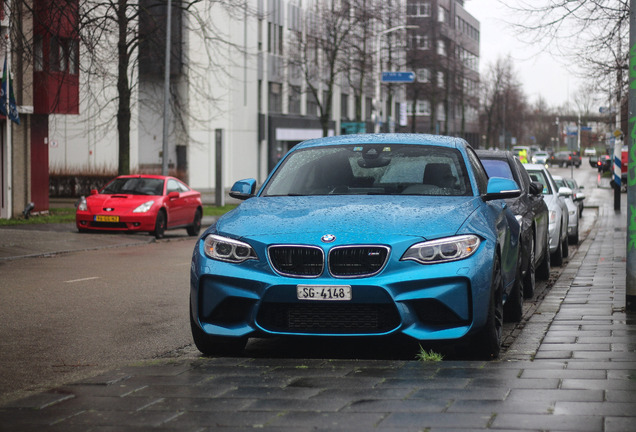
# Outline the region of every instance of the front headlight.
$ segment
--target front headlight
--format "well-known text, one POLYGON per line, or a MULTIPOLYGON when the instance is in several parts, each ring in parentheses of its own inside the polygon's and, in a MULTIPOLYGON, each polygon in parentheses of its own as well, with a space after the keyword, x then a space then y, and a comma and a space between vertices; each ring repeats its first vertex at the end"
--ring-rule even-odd
POLYGON ((88 211, 86 198, 82 196, 77 207, 78 210, 81 211, 88 211))
POLYGON ((418 243, 412 246, 406 251, 401 260, 413 260, 423 264, 430 264, 460 260, 469 257, 476 251, 480 244, 480 239, 474 235, 463 235, 418 243))
POLYGON ((154 200, 150 200, 139 206, 133 210, 133 213, 144 213, 150 210, 150 209, 154 203, 154 200))
POLYGON ((206 255, 211 258, 217 260, 235 263, 239 263, 251 259, 259 259, 251 246, 247 243, 229 238, 211 234, 206 237, 204 243, 204 250, 206 255))

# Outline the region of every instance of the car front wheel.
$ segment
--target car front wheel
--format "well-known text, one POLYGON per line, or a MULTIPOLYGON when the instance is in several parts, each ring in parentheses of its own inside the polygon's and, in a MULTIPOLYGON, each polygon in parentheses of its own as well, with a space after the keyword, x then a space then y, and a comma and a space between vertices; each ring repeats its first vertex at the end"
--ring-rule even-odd
POLYGON ((497 256, 493 264, 493 271, 492 282, 490 292, 490 298, 486 322, 484 326, 475 336, 473 340, 473 353, 477 358, 489 360, 497 358, 500 354, 503 324, 503 282, 499 257, 497 256))
POLYGON ((166 215, 164 211, 159 211, 157 215, 156 221, 155 224, 155 229, 152 234, 154 235, 156 239, 160 239, 164 237, 165 232, 166 228, 166 215))
POLYGON ((531 249, 529 255, 529 260, 525 275, 523 281, 523 298, 532 298, 534 294, 536 282, 535 257, 535 250, 534 239, 530 240, 531 249))
POLYGON ((193 223, 187 228, 187 232, 189 236, 196 236, 199 234, 201 227, 201 218, 202 220, 201 210, 197 209, 195 213, 193 223))

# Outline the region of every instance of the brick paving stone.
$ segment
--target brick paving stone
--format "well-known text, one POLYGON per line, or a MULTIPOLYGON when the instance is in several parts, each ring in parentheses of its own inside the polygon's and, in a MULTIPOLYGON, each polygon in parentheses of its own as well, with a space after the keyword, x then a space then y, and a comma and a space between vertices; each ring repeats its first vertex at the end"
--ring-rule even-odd
POLYGON ((603 417, 575 415, 553 415, 551 414, 543 415, 503 413, 495 417, 492 423, 492 429, 508 428, 519 431, 524 430, 538 430, 584 432, 596 432, 603 431, 603 417))

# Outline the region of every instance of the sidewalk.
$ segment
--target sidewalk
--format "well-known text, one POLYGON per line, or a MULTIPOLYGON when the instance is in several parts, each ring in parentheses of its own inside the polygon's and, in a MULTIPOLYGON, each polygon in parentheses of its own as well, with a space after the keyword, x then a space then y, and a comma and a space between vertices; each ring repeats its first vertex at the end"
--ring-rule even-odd
POLYGON ((626 195, 622 196, 622 213, 615 214, 610 190, 595 189, 588 204, 599 206, 598 221, 519 337, 498 361, 445 361, 425 364, 417 361, 302 358, 196 358, 163 359, 126 367, 0 406, 0 431, 205 431, 216 430, 237 431, 257 428, 264 431, 296 430, 397 431, 477 431, 492 430, 521 431, 632 432, 636 430, 636 315, 625 313, 626 195))

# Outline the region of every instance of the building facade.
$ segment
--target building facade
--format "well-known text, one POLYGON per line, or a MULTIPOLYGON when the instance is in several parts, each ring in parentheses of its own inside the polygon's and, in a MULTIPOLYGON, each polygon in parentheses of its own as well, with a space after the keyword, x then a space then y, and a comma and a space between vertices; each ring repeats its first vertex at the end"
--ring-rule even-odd
POLYGON ((407 53, 407 65, 416 73, 416 82, 407 86, 407 110, 410 132, 431 133, 463 137, 475 147, 479 147, 479 22, 464 9, 462 0, 407 0, 406 12, 408 24, 418 28, 409 31, 409 43, 407 53))
POLYGON ((62 115, 77 114, 79 109, 79 36, 76 32, 79 2, 75 0, 30 0, 18 2, 2 2, 0 10, 2 42, 3 88, 7 88, 5 78, 9 77, 9 93, 14 94, 16 113, 0 119, 0 218, 12 218, 26 212, 27 208, 33 211, 46 211, 49 207, 49 115, 56 113, 62 115))
MULTIPOLYGON (((303 73, 290 59, 297 48, 296 44, 321 4, 334 4, 318 0, 252 0, 230 10, 216 8, 210 15, 218 43, 211 42, 208 31, 189 15, 178 16, 177 42, 173 41, 173 51, 180 58, 171 69, 171 104, 169 127, 168 164, 171 170, 177 170, 191 186, 202 191, 215 189, 219 185, 227 189, 235 180, 252 177, 262 182, 284 153, 302 140, 324 136, 325 127, 327 135, 355 132, 372 132, 374 125, 374 76, 372 70, 367 74, 360 92, 352 90, 350 76, 342 74, 337 77, 332 94, 322 80, 311 92, 303 73), (329 118, 320 120, 325 104, 329 104, 329 118)), ((80 117, 50 116, 49 145, 50 165, 57 170, 117 170, 118 139, 113 120, 116 116, 116 104, 99 102, 81 95, 80 117)), ((134 79, 138 80, 133 95, 130 154, 131 172, 158 172, 162 163, 163 85, 162 66, 147 63, 152 56, 140 55, 134 79)), ((383 130, 401 130, 395 123, 404 95, 403 87, 397 86, 391 93, 392 103, 383 114, 383 130)), ((337 2, 337 12, 356 13, 347 1, 337 2)), ((207 16, 206 3, 200 2, 199 17, 207 16)), ((383 86, 381 94, 384 104, 389 95, 383 86)), ((318 56, 317 61, 324 70, 325 56, 318 56)), ((380 31, 384 24, 375 22, 374 31, 380 31)), ((406 10, 405 3, 398 3, 402 11, 406 10)), ((146 46, 141 52, 149 52, 146 46)))

